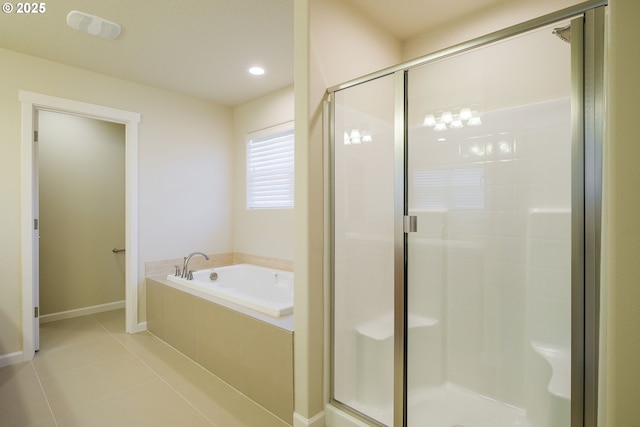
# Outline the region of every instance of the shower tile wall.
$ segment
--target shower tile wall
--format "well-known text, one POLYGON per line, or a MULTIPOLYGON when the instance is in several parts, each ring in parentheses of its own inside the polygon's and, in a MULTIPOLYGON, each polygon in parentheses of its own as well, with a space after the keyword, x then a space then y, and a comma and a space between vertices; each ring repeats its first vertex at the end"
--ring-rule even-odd
POLYGON ((393 287, 388 284, 393 282, 393 165, 385 165, 388 155, 388 148, 393 146, 392 139, 380 136, 376 144, 346 147, 344 163, 337 163, 352 184, 337 193, 347 207, 341 221, 337 225, 336 235, 344 236, 337 243, 335 273, 338 280, 348 285, 337 288, 335 312, 337 325, 341 326, 337 334, 341 342, 341 355, 336 357, 336 388, 345 391, 343 395, 356 396, 365 404, 370 404, 379 399, 367 391, 374 390, 391 401, 392 393, 391 381, 393 357, 378 359, 378 363, 371 362, 377 357, 375 353, 392 351, 392 338, 393 287), (375 345, 367 350, 368 337, 380 333, 381 328, 387 331, 373 340, 375 345), (379 375, 371 375, 355 366, 373 366, 379 375), (388 325, 375 325, 382 315, 389 315, 388 325))
MULTIPOLYGON (((568 223, 570 204, 570 99, 561 99, 484 113, 481 130, 449 130, 445 143, 436 140, 443 135, 421 126, 411 127, 409 184, 414 198, 409 200, 410 214, 418 216, 418 233, 412 233, 409 242, 409 326, 410 390, 449 383, 519 408, 541 407, 535 401, 544 401, 551 370, 532 348, 532 339, 566 349, 569 342, 568 296, 570 275, 568 223), (464 182, 462 186, 418 188, 426 173, 464 182), (533 380, 526 375, 533 365, 542 374, 533 380), (535 382, 536 392, 526 389, 535 382)), ((337 285, 335 292, 335 346, 334 385, 338 399, 387 423, 392 397, 393 335, 392 323, 393 296, 393 217, 394 183, 392 121, 373 126, 379 130, 373 143, 336 147, 335 176, 346 185, 336 187, 335 272, 337 285)), ((337 119, 338 135, 355 123, 376 121, 349 111, 348 122, 337 119)))
MULTIPOLYGON (((518 425, 548 425, 551 366, 534 342, 561 351, 568 351, 570 268, 569 255, 570 233, 568 229, 571 198, 571 136, 570 61, 566 44, 558 43, 547 28, 407 70, 407 74, 382 77, 335 93, 334 152, 331 175, 335 184, 334 199, 333 386, 335 399, 387 425, 392 421, 394 263, 401 267, 400 248, 394 247, 393 209, 403 190, 393 185, 406 172, 409 214, 417 216, 417 232, 407 234, 408 350, 408 417, 424 426, 423 411, 434 421, 440 413, 431 406, 441 396, 489 403, 506 419, 515 413, 518 425), (395 165, 394 128, 396 118, 394 89, 402 76, 405 80, 408 132, 407 165, 395 165), (448 108, 456 115, 466 105, 483 123, 439 131, 422 123, 430 114, 440 119, 448 108), (352 128, 371 133, 373 141, 354 144, 350 138, 352 128)), ((443 425, 466 424, 449 420, 458 411, 452 407, 439 422, 443 425)))
POLYGON ((571 282, 571 243, 570 239, 571 213, 569 209, 533 209, 529 215, 529 246, 528 254, 529 264, 528 276, 530 285, 527 289, 527 321, 531 338, 540 344, 570 353, 571 333, 571 309, 571 287, 566 285, 571 282))
POLYGON ((445 142, 436 141, 442 134, 421 126, 410 128, 410 185, 418 186, 425 173, 458 174, 467 181, 463 186, 453 186, 439 198, 425 198, 420 195, 432 189, 413 188, 414 199, 409 201, 411 214, 418 216, 418 233, 409 240, 417 251, 409 250, 410 269, 415 271, 410 278, 410 310, 438 319, 442 334, 440 342, 444 349, 443 372, 430 374, 427 383, 442 380, 518 407, 526 407, 525 372, 533 338, 566 348, 569 342, 570 238, 569 225, 570 181, 570 100, 562 99, 553 101, 484 113, 482 129, 470 133, 466 130, 448 130, 445 142))

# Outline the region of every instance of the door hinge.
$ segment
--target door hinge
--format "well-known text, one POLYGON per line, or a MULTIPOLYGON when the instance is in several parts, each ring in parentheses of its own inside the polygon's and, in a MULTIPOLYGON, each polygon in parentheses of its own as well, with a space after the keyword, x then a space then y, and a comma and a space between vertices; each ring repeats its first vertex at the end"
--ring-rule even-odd
POLYGON ((39 223, 38 219, 34 219, 34 230, 38 230, 39 224, 39 223))
POLYGON ((37 307, 34 307, 34 318, 39 318, 39 307, 35 306, 37 307))
POLYGON ((34 142, 38 142, 38 131, 36 131, 38 130, 34 131, 34 142))
POLYGON ((404 233, 418 232, 417 231, 417 216, 404 216, 404 233))

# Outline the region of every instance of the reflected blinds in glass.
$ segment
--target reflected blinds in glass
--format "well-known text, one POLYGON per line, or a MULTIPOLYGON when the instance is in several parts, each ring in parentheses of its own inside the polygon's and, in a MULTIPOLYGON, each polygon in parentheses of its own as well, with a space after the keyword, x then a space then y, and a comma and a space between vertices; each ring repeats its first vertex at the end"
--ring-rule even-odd
POLYGON ((484 209, 484 168, 478 167, 476 168, 438 169, 424 170, 415 170, 413 174, 413 184, 414 204, 413 208, 418 209, 484 209))

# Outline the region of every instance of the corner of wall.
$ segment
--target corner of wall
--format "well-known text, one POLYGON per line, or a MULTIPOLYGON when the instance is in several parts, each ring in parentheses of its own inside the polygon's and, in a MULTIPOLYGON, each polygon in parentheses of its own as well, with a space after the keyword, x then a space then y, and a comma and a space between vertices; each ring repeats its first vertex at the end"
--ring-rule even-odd
POLYGON ((293 422, 293 427, 325 427, 325 415, 323 410, 317 414, 310 419, 306 418, 298 413, 294 411, 293 422))

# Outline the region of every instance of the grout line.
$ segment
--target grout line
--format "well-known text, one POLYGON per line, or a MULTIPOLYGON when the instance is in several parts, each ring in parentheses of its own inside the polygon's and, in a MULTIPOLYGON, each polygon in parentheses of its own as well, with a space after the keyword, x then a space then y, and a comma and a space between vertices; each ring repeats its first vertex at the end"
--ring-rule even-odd
POLYGON ((112 338, 113 338, 118 342, 119 342, 112 332, 103 325, 104 324, 94 317, 94 314, 87 315, 93 319, 99 326, 103 328, 106 333, 112 338))
POLYGON ((60 426, 59 425, 51 407, 47 394, 45 391, 43 386, 39 375, 33 364, 33 359, 28 362, 29 363, 35 375, 46 403, 56 427, 60 426))
MULTIPOLYGON (((161 344, 169 348, 188 360, 188 362, 204 371, 203 374, 211 376, 215 378, 216 380, 221 382, 231 389, 243 398, 248 400, 251 404, 261 409, 283 423, 287 426, 292 426, 265 407, 259 403, 253 400, 234 386, 228 383, 200 364, 174 347, 170 344, 166 342, 152 333, 147 331, 148 335, 149 334, 161 344)), ((215 427, 217 425, 214 423, 215 427)))
MULTIPOLYGON (((84 317, 89 318, 107 333, 103 336, 82 340, 59 346, 53 347, 48 351, 62 349, 74 345, 88 343, 95 341, 108 339, 113 341, 125 349, 128 353, 132 353, 132 351, 121 343, 114 334, 105 327, 98 319, 94 318, 92 314, 77 317, 79 318, 84 317)), ((35 358, 30 361, 31 366, 35 373, 44 396, 55 423, 56 427, 60 427, 49 402, 49 399, 45 391, 41 381, 40 376, 33 362, 35 358)), ((94 402, 99 402, 111 398, 119 393, 124 392, 121 390, 107 394, 94 402)), ((131 390, 150 383, 155 380, 148 381, 131 388, 131 390)), ((61 373, 56 373, 51 375, 54 376, 61 373)), ((134 355, 135 359, 139 359, 135 354, 134 355)), ((156 372, 152 370, 153 373, 158 376, 156 372)), ((69 320, 67 319, 63 319, 60 321, 69 320)), ((94 363, 102 363, 100 361, 94 363)))
MULTIPOLYGON (((105 327, 99 320, 94 318, 94 320, 100 324, 114 340, 124 348, 153 373, 161 381, 165 384, 206 420, 214 427, 218 427, 218 424, 213 421, 206 415, 182 393, 173 386, 159 373, 147 363, 131 348, 121 341, 116 333, 112 332, 105 327)), ((149 332, 146 331, 139 334, 147 334, 155 340, 159 344, 167 347, 178 354, 194 367, 202 369, 204 374, 209 375, 213 377, 235 391, 239 395, 247 399, 254 405, 260 408, 273 417, 280 421, 285 425, 289 425, 288 423, 261 405, 249 398, 237 389, 224 381, 195 361, 168 343, 149 332)), ((123 330, 117 333, 123 333, 123 330)))
POLYGON ((198 413, 206 419, 214 427, 218 425, 211 420, 193 403, 185 396, 179 391, 170 384, 164 377, 157 372, 150 366, 138 355, 124 344, 116 339, 120 344, 145 366, 158 377, 158 379, 166 385, 173 391, 198 413))
MULTIPOLYGON (((107 331, 114 340, 124 348, 155 375, 166 385, 181 398, 198 413, 206 419, 213 427, 217 427, 217 424, 211 420, 198 408, 188 399, 180 392, 176 389, 161 375, 154 369, 143 360, 138 354, 117 338, 117 336, 106 328, 103 324, 96 319, 94 319, 107 331)), ((175 349, 167 344, 160 340, 160 344, 161 343, 166 345, 175 350, 175 349)), ((187 358, 182 353, 178 352, 184 357, 187 358)))
MULTIPOLYGON (((60 349, 74 345, 91 342, 106 338, 107 337, 99 336, 97 337, 91 337, 86 339, 82 339, 77 341, 70 342, 66 344, 52 347, 48 349, 41 349, 42 353, 40 354, 44 354, 47 352, 60 349)), ((85 315, 74 318, 68 319, 62 319, 55 322, 61 322, 74 319, 79 319, 83 317, 91 318, 91 320, 95 322, 106 331, 109 332, 101 323, 92 317, 92 315, 85 315)), ((55 323, 54 321, 49 324, 55 323)))

